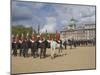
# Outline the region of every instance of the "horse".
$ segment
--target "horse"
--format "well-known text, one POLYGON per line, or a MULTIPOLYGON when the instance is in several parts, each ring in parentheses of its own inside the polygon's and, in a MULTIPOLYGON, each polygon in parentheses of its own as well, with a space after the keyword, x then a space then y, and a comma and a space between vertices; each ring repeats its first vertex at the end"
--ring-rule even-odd
POLYGON ((37 40, 31 40, 31 52, 32 54, 31 55, 35 58, 37 54, 38 57, 38 53, 39 43, 37 40))
POLYGON ((40 58, 45 58, 46 56, 46 50, 49 46, 49 42, 44 38, 40 40, 39 41, 40 54, 40 58))
POLYGON ((17 56, 17 52, 18 46, 18 40, 14 39, 12 43, 12 48, 14 57, 15 56, 17 56))

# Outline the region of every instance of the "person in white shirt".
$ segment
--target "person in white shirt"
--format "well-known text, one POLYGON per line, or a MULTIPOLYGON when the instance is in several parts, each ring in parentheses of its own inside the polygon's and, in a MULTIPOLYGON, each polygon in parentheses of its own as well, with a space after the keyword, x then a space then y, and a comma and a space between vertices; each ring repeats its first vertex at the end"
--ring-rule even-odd
POLYGON ((58 44, 56 42, 53 38, 50 43, 51 51, 51 58, 52 60, 55 56, 54 57, 55 53, 56 45, 58 44))

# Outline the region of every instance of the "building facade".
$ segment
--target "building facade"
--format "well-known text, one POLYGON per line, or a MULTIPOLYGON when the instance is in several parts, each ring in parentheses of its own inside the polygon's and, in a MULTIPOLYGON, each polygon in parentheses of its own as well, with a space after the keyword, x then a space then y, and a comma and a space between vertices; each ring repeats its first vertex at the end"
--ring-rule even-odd
POLYGON ((83 25, 81 26, 83 27, 79 26, 81 27, 76 27, 72 28, 70 28, 74 26, 69 27, 69 25, 67 29, 66 27, 66 30, 60 31, 60 38, 63 39, 69 39, 82 40, 89 40, 97 38, 96 37, 96 31, 95 33, 96 29, 95 24, 87 24, 83 25))

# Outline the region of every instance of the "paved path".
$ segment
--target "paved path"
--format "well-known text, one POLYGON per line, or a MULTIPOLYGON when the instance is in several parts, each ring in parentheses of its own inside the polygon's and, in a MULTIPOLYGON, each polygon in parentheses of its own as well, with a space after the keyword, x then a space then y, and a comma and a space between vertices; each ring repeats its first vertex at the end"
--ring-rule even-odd
MULTIPOLYGON (((47 57, 44 59, 40 59, 39 57, 37 58, 30 57, 26 58, 17 56, 17 57, 12 56, 12 73, 20 73, 35 72, 41 72, 54 71, 67 70, 82 69, 94 69, 95 67, 95 47, 78 47, 74 49, 71 49, 63 50, 62 56, 59 56, 52 60, 50 57, 50 51, 48 48, 47 53, 48 57, 47 57)), ((58 52, 56 49, 56 54, 58 54, 58 52)))

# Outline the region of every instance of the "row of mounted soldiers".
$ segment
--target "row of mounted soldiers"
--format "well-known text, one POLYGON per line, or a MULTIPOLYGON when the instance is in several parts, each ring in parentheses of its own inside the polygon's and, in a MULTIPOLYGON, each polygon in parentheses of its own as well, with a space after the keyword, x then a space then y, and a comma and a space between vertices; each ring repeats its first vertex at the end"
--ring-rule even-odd
MULTIPOLYGON (((49 47, 51 46, 49 41, 51 40, 49 39, 44 39, 46 38, 42 36, 41 38, 41 34, 39 37, 39 35, 37 36, 33 34, 32 35, 30 38, 29 35, 25 36, 23 34, 19 37, 18 35, 14 36, 12 36, 12 53, 15 57, 16 56, 18 55, 18 48, 19 50, 19 54, 21 56, 28 57, 29 54, 28 53, 29 49, 31 49, 31 56, 35 57, 33 58, 40 56, 40 58, 45 58, 46 56, 46 52, 47 48, 51 48, 49 47), (39 54, 39 50, 40 48, 40 52, 39 54)), ((59 48, 59 52, 63 52, 62 51, 63 48, 67 49, 67 45, 68 47, 69 45, 71 50, 73 47, 75 48, 79 46, 82 46, 95 45, 95 40, 76 40, 72 39, 64 40, 60 40, 60 38, 58 39, 54 39, 54 42, 55 40, 58 45, 59 43, 59 47, 57 46, 59 48)))
POLYGON ((45 38, 43 38, 39 36, 35 37, 37 36, 33 35, 31 36, 33 37, 29 37, 27 34, 26 38, 22 33, 22 35, 20 38, 17 34, 16 38, 15 36, 12 36, 12 47, 13 53, 11 53, 15 56, 17 56, 17 52, 18 54, 17 50, 19 49, 19 55, 21 56, 28 57, 28 50, 31 49, 31 55, 35 58, 37 56, 39 56, 38 52, 38 48, 41 48, 40 57, 41 58, 46 56, 46 48, 50 47, 50 45, 45 38))

